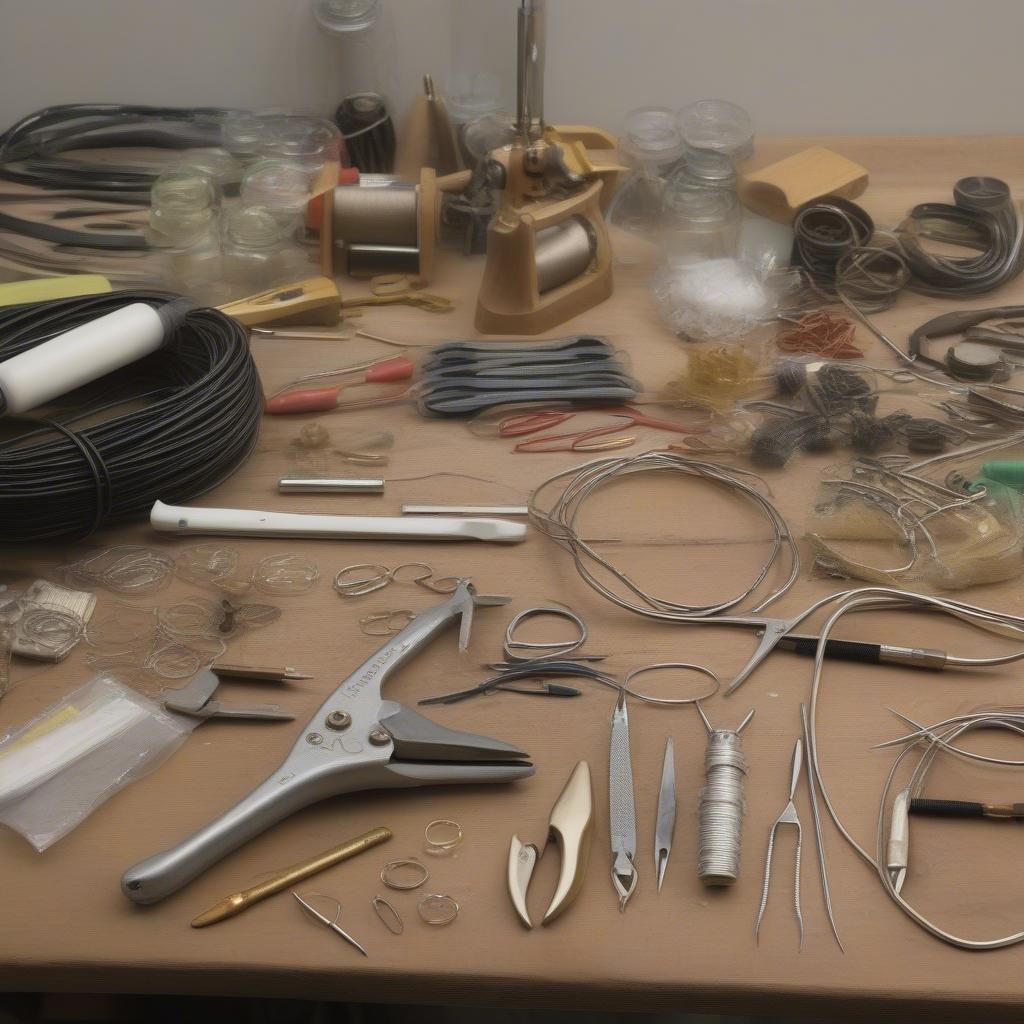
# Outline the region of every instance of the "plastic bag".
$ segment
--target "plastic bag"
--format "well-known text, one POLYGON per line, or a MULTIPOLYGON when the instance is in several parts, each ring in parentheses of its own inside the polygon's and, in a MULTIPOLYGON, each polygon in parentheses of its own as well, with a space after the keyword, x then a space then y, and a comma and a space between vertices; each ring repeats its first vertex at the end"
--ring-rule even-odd
POLYGON ((126 785, 150 773, 178 748, 198 722, 172 714, 110 676, 100 676, 73 692, 22 727, 9 732, 0 743, 0 821, 20 832, 40 853, 72 830, 94 809, 126 785))

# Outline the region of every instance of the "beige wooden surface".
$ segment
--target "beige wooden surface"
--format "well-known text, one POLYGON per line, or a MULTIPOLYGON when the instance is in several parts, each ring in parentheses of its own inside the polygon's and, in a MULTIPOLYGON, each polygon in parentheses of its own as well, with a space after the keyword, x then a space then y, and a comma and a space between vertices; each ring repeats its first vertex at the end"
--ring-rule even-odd
MULTIPOLYGON (((354 795, 323 803, 286 820, 157 906, 137 908, 120 895, 118 880, 125 867, 181 839, 235 802, 276 767, 319 702, 377 645, 356 624, 368 611, 429 605, 430 597, 407 585, 351 602, 339 599, 328 582, 338 568, 353 562, 425 560, 441 574, 471 575, 482 591, 511 594, 513 610, 552 600, 564 601, 588 619, 592 651, 606 654, 613 673, 662 659, 700 662, 729 679, 753 647, 747 630, 651 624, 604 603, 579 580, 566 555, 533 531, 522 546, 237 540, 246 559, 288 549, 316 558, 323 578, 307 595, 281 599, 282 619, 232 645, 231 661, 290 664, 315 676, 274 698, 254 686, 231 685, 225 698, 278 699, 298 716, 292 724, 204 724, 160 771, 117 795, 42 856, 11 831, 0 831, 0 984, 7 989, 149 991, 618 1009, 680 1008, 771 1013, 801 1010, 860 1015, 895 1007, 953 1014, 1014 1016, 1024 994, 1021 948, 971 956, 926 936, 886 899, 876 878, 824 821, 836 915, 847 953, 841 956, 827 930, 810 833, 805 836, 803 886, 807 949, 799 954, 789 898, 792 846, 787 836, 776 857, 776 881, 759 949, 752 938, 768 824, 783 806, 799 704, 807 698, 810 662, 780 651, 734 697, 707 702, 712 721, 734 726, 752 706, 758 713, 743 739, 751 764, 741 879, 729 891, 706 891, 695 876, 696 824, 705 735, 693 711, 629 705, 637 804, 639 889, 622 915, 608 876, 607 749, 613 693, 586 685, 583 697, 564 702, 507 695, 426 710, 438 723, 500 737, 531 752, 537 776, 510 787, 471 787, 354 795), (551 927, 527 932, 518 924, 503 887, 509 836, 542 841, 550 807, 579 758, 592 764, 596 822, 590 870, 578 903, 551 927), (306 884, 341 899, 344 925, 369 948, 368 960, 307 920, 285 893, 223 924, 195 932, 187 924, 195 914, 266 874, 380 823, 395 829, 393 841, 306 884), (467 837, 452 858, 426 859, 433 875, 425 891, 449 892, 463 907, 456 924, 437 930, 417 920, 414 896, 383 890, 377 874, 386 859, 422 854, 422 826, 440 816, 459 820, 467 837), (667 735, 675 737, 679 805, 674 847, 663 892, 655 891, 652 845, 662 750, 667 735), (385 932, 369 902, 385 891, 407 922, 400 938, 385 932)), ((392 430, 397 438, 388 478, 447 473, 489 478, 489 484, 450 475, 389 484, 385 497, 278 496, 274 488, 296 420, 267 418, 258 451, 241 471, 202 504, 299 511, 393 513, 405 502, 521 503, 536 482, 586 457, 513 455, 506 442, 474 438, 460 422, 419 419, 409 406, 326 417, 335 437, 368 429, 392 430)), ((991 702, 1020 703, 1019 668, 937 674, 839 664, 828 670, 820 717, 822 762, 833 796, 859 839, 873 846, 878 794, 891 757, 869 747, 900 732, 886 706, 929 721, 991 702)), ((616 555, 640 580, 686 600, 734 592, 764 551, 764 528, 734 503, 693 483, 664 482, 613 488, 596 502, 586 524, 601 535, 624 537, 616 555)), ((975 937, 1011 932, 1024 922, 1019 830, 1003 825, 914 822, 913 865, 905 894, 946 925, 975 937)), ((881 225, 891 225, 915 201, 948 200, 955 179, 969 173, 997 174, 1024 194, 1024 139, 849 139, 824 141, 870 169, 872 181, 861 201, 881 225)), ((657 321, 647 289, 650 263, 618 269, 614 298, 552 333, 601 332, 628 352, 638 378, 652 388, 681 366, 683 349, 657 321)), ((406 703, 482 679, 481 662, 496 659, 509 609, 481 610, 468 656, 458 656, 454 634, 439 639, 389 686, 386 696, 406 703)), ((364 318, 367 328, 419 343, 472 336, 472 300, 482 264, 447 256, 432 287, 460 298, 458 311, 443 317, 411 310, 373 311, 364 318)), ((255 341, 252 345, 268 392, 298 374, 389 352, 369 342, 255 341)), ((0 705, 0 729, 21 724, 90 676, 81 650, 58 668, 17 666, 14 689, 0 705)), ((859 617, 842 635, 981 653, 992 645, 945 621, 903 614, 859 617)), ((934 794, 1020 799, 1013 774, 942 763, 928 785, 934 794)), ((799 458, 767 480, 798 536, 824 461, 799 458)), ((879 319, 900 341, 942 304, 907 295, 879 319)), ((789 615, 839 585, 809 578, 808 568, 778 610, 789 615)), ((1021 587, 1016 583, 966 593, 966 599, 1021 613, 1021 587)), ((74 550, 4 553, 7 568, 29 565, 44 574, 74 550)), ((552 890, 557 857, 552 849, 537 872, 530 901, 538 917, 552 890)), ((96 539, 166 544, 172 552, 187 542, 162 540, 141 523, 96 539)), ((778 160, 800 144, 781 140, 760 147, 758 160, 778 160)), ((978 305, 1024 301, 1019 281, 978 305)), ((196 589, 179 585, 139 604, 167 603, 196 589)), ((812 822, 804 785, 797 801, 806 827, 812 822)), ((657 446, 662 437, 646 433, 634 452, 657 446)), ((895 365, 865 336, 873 361, 895 365)), ((101 593, 101 610, 119 597, 101 593)))

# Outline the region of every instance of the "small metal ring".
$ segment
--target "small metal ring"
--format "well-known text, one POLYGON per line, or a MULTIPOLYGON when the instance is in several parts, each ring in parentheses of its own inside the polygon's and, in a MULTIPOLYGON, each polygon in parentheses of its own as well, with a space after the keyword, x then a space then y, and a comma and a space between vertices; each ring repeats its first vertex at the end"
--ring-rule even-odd
POLYGON ((541 651, 549 651, 550 655, 563 657, 580 649, 588 638, 588 629, 583 619, 570 609, 556 605, 532 607, 519 612, 511 619, 506 628, 504 646, 505 653, 511 660, 524 660, 513 652, 518 650, 541 651), (515 639, 514 633, 526 620, 541 615, 550 615, 566 619, 573 623, 579 631, 578 638, 564 641, 534 642, 515 639))
POLYGON ((368 615, 359 620, 360 628, 365 635, 372 636, 391 636, 400 632, 413 622, 416 616, 412 609, 398 609, 368 615))
POLYGON ((390 570, 389 574, 391 581, 398 583, 403 583, 405 582, 422 585, 433 576, 433 568, 425 563, 410 562, 408 563, 403 563, 390 570), (423 573, 408 580, 400 579, 399 574, 404 568, 419 568, 425 570, 423 573))
POLYGON ((455 576, 444 576, 431 579, 416 580, 415 582, 422 587, 436 593, 445 594, 451 594, 456 590, 463 577, 455 576))
POLYGON ((396 936, 404 932, 404 922, 399 913, 389 901, 380 895, 376 895, 372 901, 372 905, 378 917, 389 931, 396 936))
POLYGON ((393 890, 405 891, 417 888, 423 885, 430 877, 429 871, 424 864, 415 858, 408 858, 387 862, 380 872, 381 882, 393 890), (397 871, 405 868, 410 868, 422 872, 422 877, 412 882, 402 882, 394 880, 391 876, 397 871))
POLYGON ((720 687, 719 677, 711 670, 705 667, 691 663, 671 662, 651 664, 634 669, 627 673, 622 682, 622 687, 627 693, 635 698, 645 702, 666 705, 689 705, 707 699, 717 693, 720 687), (681 669, 702 674, 713 681, 713 687, 706 693, 694 697, 684 698, 658 698, 647 696, 629 688, 630 681, 637 676, 647 672, 663 669, 681 669))
POLYGON ((436 926, 442 926, 450 924, 458 916, 460 909, 458 902, 453 898, 445 894, 434 893, 423 897, 417 904, 417 910, 422 920, 429 925, 436 926), (447 916, 431 916, 431 904, 440 913, 443 908, 447 910, 447 916))
POLYGON ((447 855, 461 843, 464 837, 463 827, 456 821, 449 819, 436 819, 427 824, 424 830, 424 837, 426 844, 426 852, 434 856, 447 855), (431 838, 431 830, 443 829, 454 830, 454 835, 440 840, 431 838))
POLYGON ((343 568, 336 573, 333 585, 336 592, 345 597, 354 597, 368 594, 387 586, 391 581, 391 571, 388 567, 378 563, 357 563, 343 568), (346 575, 359 570, 372 570, 375 575, 349 580, 343 579, 346 575))

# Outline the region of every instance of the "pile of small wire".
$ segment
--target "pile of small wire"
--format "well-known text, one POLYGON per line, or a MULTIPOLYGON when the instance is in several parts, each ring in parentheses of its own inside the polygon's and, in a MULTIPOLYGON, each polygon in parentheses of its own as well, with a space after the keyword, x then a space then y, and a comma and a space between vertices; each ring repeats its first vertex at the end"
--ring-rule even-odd
MULTIPOLYGON (((261 386, 244 327, 213 308, 190 311, 171 342, 158 352, 74 395, 74 405, 50 418, 5 417, 0 427, 16 426, 19 431, 0 440, 0 541, 17 543, 86 536, 102 524, 146 514, 157 499, 173 503, 184 502, 216 487, 243 463, 257 442, 263 404, 261 386)), ((177 296, 151 291, 132 291, 14 306, 0 310, 0 361, 30 349, 66 331, 137 301, 158 308, 177 296)))
POLYGON ((856 330, 854 324, 845 317, 834 315, 824 309, 804 315, 789 328, 781 333, 777 340, 777 347, 782 351, 790 353, 809 353, 832 359, 862 359, 865 353, 854 343, 856 330))

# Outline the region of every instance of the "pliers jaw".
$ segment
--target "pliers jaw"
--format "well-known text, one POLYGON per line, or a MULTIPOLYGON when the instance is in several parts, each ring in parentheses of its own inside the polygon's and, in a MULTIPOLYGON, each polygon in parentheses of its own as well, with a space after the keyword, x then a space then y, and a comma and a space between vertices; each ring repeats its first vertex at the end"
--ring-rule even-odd
MULTIPOLYGON (((574 902, 582 888, 589 860, 593 820, 593 803, 590 770, 586 760, 577 764, 553 808, 549 819, 548 838, 556 843, 561 859, 559 877, 552 897, 541 923, 547 925, 561 914, 574 902)), ((518 836, 512 836, 508 864, 508 883, 510 898, 521 921, 528 928, 533 928, 526 902, 527 893, 534 869, 547 846, 540 850, 533 844, 524 844, 518 836)))

